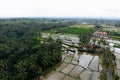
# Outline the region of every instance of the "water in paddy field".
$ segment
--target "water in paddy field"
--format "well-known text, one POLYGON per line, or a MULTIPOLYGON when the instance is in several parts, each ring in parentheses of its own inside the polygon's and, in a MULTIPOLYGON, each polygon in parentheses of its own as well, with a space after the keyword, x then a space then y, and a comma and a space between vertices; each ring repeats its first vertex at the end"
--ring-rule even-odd
POLYGON ((46 79, 47 80, 77 80, 75 79, 79 76, 81 79, 82 80, 90 80, 88 79, 95 80, 99 80, 100 75, 100 71, 102 71, 102 68, 99 61, 100 61, 99 56, 91 55, 88 54, 90 53, 75 53, 75 55, 67 53, 70 55, 68 55, 63 53, 64 56, 66 56, 62 58, 64 58, 61 65, 58 67, 57 68, 55 71, 53 71, 50 73, 45 77, 46 79))
MULTIPOLYGON (((92 55, 88 53, 84 52, 78 52, 78 50, 74 47, 69 47, 69 45, 73 45, 78 46, 79 40, 80 39, 76 36, 72 35, 60 35, 59 38, 62 39, 63 43, 63 47, 64 46, 62 50, 63 50, 62 58, 62 62, 61 65, 56 68, 56 70, 51 71, 53 72, 48 73, 47 77, 46 75, 45 78, 47 80, 75 80, 79 77, 82 80, 100 80, 99 77, 100 79, 100 74, 102 70, 101 61, 99 56, 97 55, 92 55), (66 50, 69 49, 70 49, 70 51, 66 50), (72 52, 73 51, 75 52, 72 52)), ((51 36, 55 39, 57 39, 58 35, 53 35, 51 36)), ((46 37, 48 36, 43 36, 46 37)))

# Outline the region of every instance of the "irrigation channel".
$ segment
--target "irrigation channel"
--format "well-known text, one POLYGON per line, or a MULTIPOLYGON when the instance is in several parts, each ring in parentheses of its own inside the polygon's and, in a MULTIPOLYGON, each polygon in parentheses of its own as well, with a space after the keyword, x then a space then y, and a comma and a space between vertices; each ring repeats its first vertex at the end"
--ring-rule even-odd
MULTIPOLYGON (((93 54, 85 52, 78 52, 77 48, 73 46, 78 46, 79 40, 79 38, 77 36, 73 35, 52 35, 52 38, 55 39, 59 37, 63 42, 63 49, 62 47, 63 52, 62 57, 62 61, 60 65, 54 70, 53 70, 45 76, 39 77, 43 79, 40 80, 100 80, 100 75, 103 71, 103 69, 101 63, 102 62, 100 54, 101 53, 97 54, 93 54)), ((116 48, 115 49, 115 55, 117 56, 116 60, 117 66, 117 72, 120 77, 120 49, 116 48)), ((44 35, 42 36, 44 37, 46 37, 50 36, 46 34, 44 35)))

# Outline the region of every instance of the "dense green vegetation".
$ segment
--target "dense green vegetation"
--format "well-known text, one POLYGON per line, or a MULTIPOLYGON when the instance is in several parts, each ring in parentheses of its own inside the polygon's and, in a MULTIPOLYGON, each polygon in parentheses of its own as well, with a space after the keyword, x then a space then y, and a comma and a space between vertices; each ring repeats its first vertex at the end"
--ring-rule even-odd
POLYGON ((74 24, 74 23, 71 24, 70 21, 58 20, 60 21, 45 19, 46 20, 36 19, 2 19, 4 20, 0 20, 0 80, 30 80, 34 78, 35 76, 40 75, 45 71, 51 67, 52 67, 60 62, 62 57, 61 52, 61 40, 57 39, 58 40, 52 40, 52 38, 45 39, 41 38, 41 31, 46 30, 48 30, 54 28, 67 26, 74 24))

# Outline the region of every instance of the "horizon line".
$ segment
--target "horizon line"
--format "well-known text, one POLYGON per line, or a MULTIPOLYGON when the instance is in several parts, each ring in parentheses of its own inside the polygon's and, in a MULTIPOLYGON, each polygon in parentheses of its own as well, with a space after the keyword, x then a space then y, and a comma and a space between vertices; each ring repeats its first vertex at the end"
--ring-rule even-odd
POLYGON ((120 18, 116 18, 108 17, 51 17, 53 16, 49 17, 37 17, 27 16, 19 17, 15 17, 11 16, 13 17, 0 17, 0 19, 15 19, 20 18, 18 19, 27 18, 49 18, 62 19, 81 19, 79 18, 84 19, 107 19, 112 20, 110 19, 115 20, 120 20, 120 18))

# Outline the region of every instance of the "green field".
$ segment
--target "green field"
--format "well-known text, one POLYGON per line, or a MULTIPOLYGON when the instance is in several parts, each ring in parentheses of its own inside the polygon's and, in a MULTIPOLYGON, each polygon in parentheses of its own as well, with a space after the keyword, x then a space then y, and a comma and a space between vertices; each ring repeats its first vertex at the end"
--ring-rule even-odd
POLYGON ((120 36, 108 36, 111 38, 116 40, 120 40, 120 36))
POLYGON ((90 31, 88 30, 90 29, 80 28, 67 28, 65 33, 70 34, 83 34, 84 32, 84 34, 90 31))
POLYGON ((68 27, 77 28, 84 28, 88 29, 93 28, 96 26, 94 25, 81 25, 83 24, 79 25, 70 26, 68 27))
POLYGON ((85 34, 91 32, 92 30, 91 29, 95 26, 91 25, 73 25, 75 26, 63 27, 52 29, 48 31, 45 32, 56 33, 70 34, 74 34, 78 35, 81 34, 85 34))

